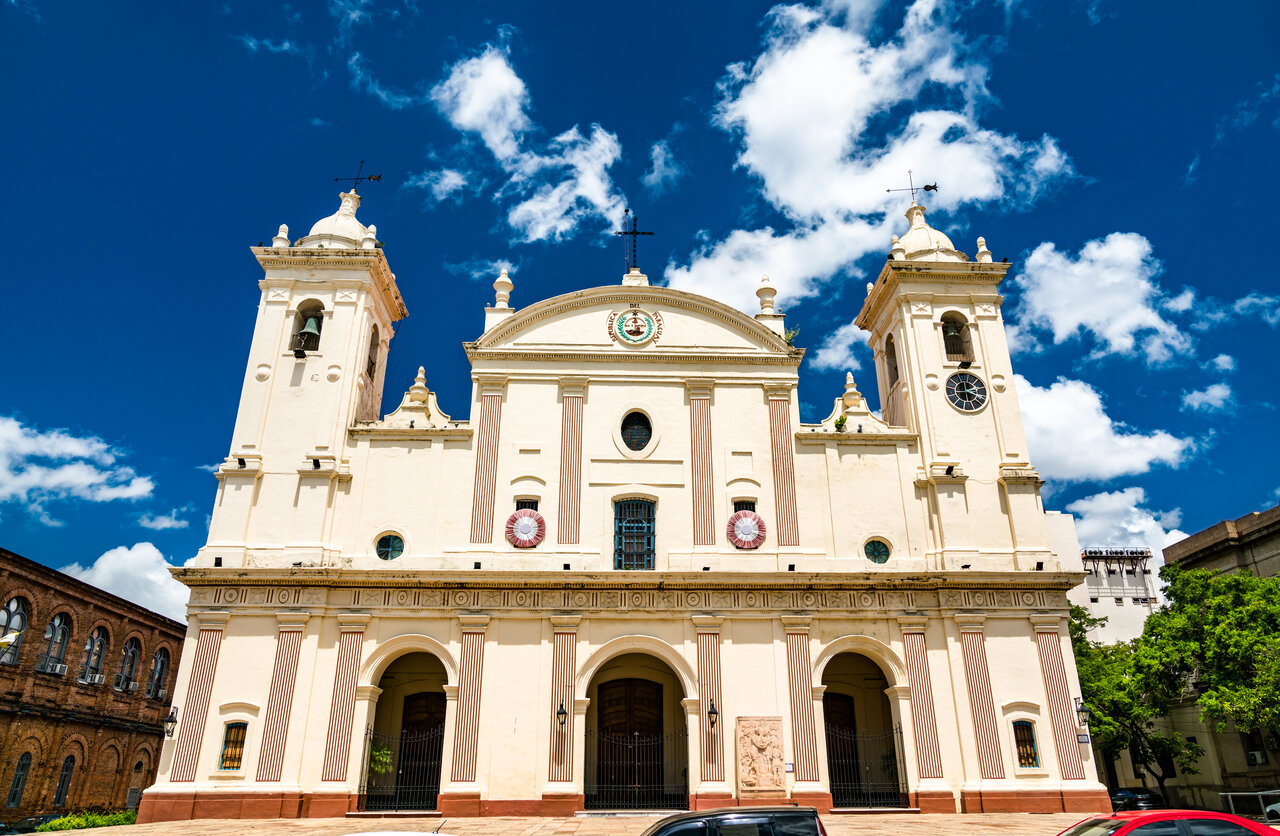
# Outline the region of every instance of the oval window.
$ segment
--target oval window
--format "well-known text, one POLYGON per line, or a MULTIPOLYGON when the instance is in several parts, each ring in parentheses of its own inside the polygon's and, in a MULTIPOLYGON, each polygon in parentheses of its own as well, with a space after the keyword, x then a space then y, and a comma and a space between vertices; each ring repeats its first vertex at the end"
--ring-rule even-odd
POLYGON ((872 539, 867 542, 864 547, 864 552, 867 558, 874 563, 878 564, 882 564, 886 563, 890 555, 890 546, 885 542, 878 539, 872 539))
POLYGON ((399 535, 389 534, 379 538, 376 545, 376 552, 379 558, 386 560, 391 560, 397 558, 403 553, 404 547, 403 539, 399 535))
POLYGON ((621 425, 621 435, 624 442, 631 451, 640 451, 645 449, 650 443, 652 436, 652 426, 647 415, 638 411, 634 411, 627 414, 624 418, 621 425))

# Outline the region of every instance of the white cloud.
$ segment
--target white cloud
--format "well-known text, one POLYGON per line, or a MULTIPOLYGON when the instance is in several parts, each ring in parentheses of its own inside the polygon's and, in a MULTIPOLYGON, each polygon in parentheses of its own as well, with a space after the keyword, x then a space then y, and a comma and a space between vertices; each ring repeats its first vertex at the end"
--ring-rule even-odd
POLYGON ((77 563, 62 567, 63 572, 139 605, 175 619, 185 622, 189 589, 169 575, 168 563, 157 548, 149 542, 142 542, 130 547, 121 546, 108 551, 86 568, 77 563))
POLYGON ((576 126, 553 140, 550 146, 551 156, 528 155, 521 162, 519 170, 505 189, 523 191, 538 181, 546 170, 559 170, 561 175, 537 186, 533 193, 512 207, 508 214, 508 223, 525 241, 562 240, 572 235, 580 223, 591 218, 605 218, 613 229, 622 222, 624 206, 621 196, 615 192, 608 170, 622 153, 616 136, 594 124, 590 137, 584 137, 576 126))
POLYGON ((1076 530, 1082 547, 1148 547, 1159 565, 1162 561, 1162 551, 1164 547, 1185 538, 1186 534, 1177 528, 1181 521, 1180 509, 1165 511, 1154 511, 1142 506, 1146 501, 1145 491, 1137 486, 1118 491, 1095 494, 1068 504, 1065 509, 1077 516, 1076 530))
POLYGON ((642 176, 642 183, 656 195, 661 194, 674 184, 685 172, 683 168, 675 159, 667 140, 661 140, 653 145, 650 150, 651 168, 642 176))
POLYGON ((422 96, 401 92, 384 85, 367 69, 364 57, 358 50, 348 57, 347 64, 351 79, 350 84, 353 89, 361 89, 395 111, 423 104, 424 100, 422 96))
POLYGON ((1088 241, 1077 256, 1059 252, 1051 241, 1035 248, 1013 283, 1022 291, 1018 309, 1022 325, 1049 328, 1057 345, 1085 331, 1096 340, 1093 355, 1130 354, 1139 348, 1149 363, 1164 363, 1193 351, 1191 338, 1156 309, 1160 306, 1177 310, 1185 305, 1179 296, 1164 305, 1164 294, 1154 280, 1162 268, 1146 238, 1135 233, 1112 233, 1104 239, 1088 241))
POLYGON ((453 66, 448 77, 432 89, 431 98, 445 117, 460 131, 477 133, 491 153, 500 161, 511 160, 520 151, 520 135, 531 126, 525 110, 530 100, 527 88, 511 66, 505 53, 498 47, 489 44, 481 55, 463 60, 453 66))
POLYGON ((1272 103, 1280 99, 1280 72, 1272 78, 1258 84, 1256 94, 1237 103, 1230 114, 1220 119, 1216 127, 1214 144, 1218 145, 1225 141, 1231 134, 1246 130, 1253 125, 1272 103))
POLYGON ((287 39, 277 42, 264 38, 259 38, 246 34, 232 36, 238 40, 251 52, 264 51, 273 54, 291 54, 300 55, 304 52, 299 45, 287 39))
POLYGON ((1235 358, 1229 355, 1224 354, 1220 354, 1211 360, 1211 365, 1217 370, 1225 372, 1231 372, 1235 370, 1237 365, 1235 358))
POLYGON ((665 275, 672 286, 713 296, 747 310, 759 275, 768 273, 779 289, 778 304, 808 296, 869 252, 888 251, 890 232, 903 230, 901 199, 885 195, 886 184, 896 184, 919 160, 929 160, 932 172, 947 172, 947 185, 933 198, 933 206, 948 212, 968 203, 996 200, 1025 205, 1054 183, 1074 173, 1070 162, 1050 136, 1029 143, 981 127, 975 113, 984 99, 987 68, 949 26, 947 7, 934 0, 917 0, 906 10, 900 29, 877 44, 871 37, 874 3, 840 3, 816 10, 798 6, 775 6, 764 50, 752 65, 733 65, 722 82, 716 123, 740 139, 738 164, 759 179, 763 195, 788 220, 787 226, 734 231, 692 253, 687 265, 669 264, 665 275), (930 103, 905 115, 901 105, 924 98, 930 103))
POLYGON ((824 370, 829 369, 849 371, 857 370, 862 367, 859 359, 855 354, 855 348, 859 351, 865 351, 870 335, 851 321, 830 333, 809 360, 814 369, 824 370))
POLYGON ((95 437, 77 437, 64 430, 39 431, 25 426, 14 418, 0 416, 0 503, 15 502, 23 505, 46 525, 61 525, 47 511, 46 504, 51 501, 75 498, 92 502, 139 499, 151 495, 155 485, 150 478, 137 475, 133 468, 117 463, 118 453, 103 440, 95 437))
POLYGON ((1157 465, 1178 466, 1193 447, 1192 439, 1176 437, 1161 429, 1145 433, 1131 429, 1106 415, 1100 393, 1086 382, 1059 377, 1050 387, 1037 387, 1020 375, 1014 375, 1031 460, 1047 479, 1068 482, 1111 479, 1121 476, 1145 473, 1157 465))
POLYGON ((444 168, 438 170, 426 172, 411 176, 405 183, 405 187, 426 189, 437 203, 438 202, 455 195, 463 190, 467 184, 467 176, 455 169, 444 168))
POLYGON ((448 272, 477 280, 496 280, 503 269, 508 270, 509 278, 515 273, 517 268, 508 259, 473 259, 468 261, 459 263, 447 263, 443 265, 448 272))
POLYGON ((179 517, 183 509, 173 509, 169 514, 157 515, 146 513, 139 518, 138 523, 142 527, 154 530, 183 529, 188 527, 189 522, 179 517))
POLYGON ((1232 392, 1231 387, 1225 383, 1217 383, 1209 386, 1204 390, 1187 392, 1183 394, 1182 405, 1184 410, 1194 410, 1212 412, 1226 409, 1231 406, 1232 392))
POLYGON ((319 117, 313 116, 308 120, 308 124, 312 127, 319 128, 327 128, 331 126, 331 123, 319 117))
POLYGON ((329 0, 328 6, 331 17, 335 20, 338 28, 337 44, 340 48, 348 44, 351 40, 356 26, 372 22, 372 0, 329 0))
POLYGON ((1017 323, 1005 321, 1005 339, 1011 355, 1024 355, 1041 353, 1044 349, 1043 344, 1038 341, 1033 332, 1017 323))

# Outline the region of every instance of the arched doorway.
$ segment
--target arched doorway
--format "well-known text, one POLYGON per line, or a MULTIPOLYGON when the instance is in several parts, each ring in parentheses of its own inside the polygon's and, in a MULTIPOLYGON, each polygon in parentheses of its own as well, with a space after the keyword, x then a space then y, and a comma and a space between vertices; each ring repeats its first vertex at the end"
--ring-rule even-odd
POLYGON ((591 810, 614 809, 672 810, 688 808, 688 756, 687 723, 682 703, 684 693, 679 678, 662 660, 644 653, 625 653, 609 660, 597 670, 588 687, 585 745, 585 808, 591 810))
POLYGON ((895 724, 886 691, 889 686, 883 671, 872 659, 857 653, 839 653, 825 666, 822 679, 828 775, 834 808, 903 807, 907 806, 906 775, 903 761, 901 727, 895 724))
POLYGON ((361 793, 362 809, 369 811, 435 810, 440 785, 446 708, 444 688, 448 678, 444 666, 434 655, 424 652, 412 652, 399 657, 386 668, 377 684, 380 690, 373 724, 366 733, 366 774, 361 793))

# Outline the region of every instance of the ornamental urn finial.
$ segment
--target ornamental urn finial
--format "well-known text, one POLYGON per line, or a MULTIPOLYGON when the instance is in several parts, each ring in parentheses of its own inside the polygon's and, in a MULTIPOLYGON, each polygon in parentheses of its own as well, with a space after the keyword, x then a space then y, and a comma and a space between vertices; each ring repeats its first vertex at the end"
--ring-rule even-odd
POLYGON ((429 391, 426 385, 425 374, 425 368, 420 366, 417 372, 414 383, 410 388, 409 393, 410 400, 417 403, 427 403, 429 396, 429 391))
POLYGON ((492 285, 495 291, 495 308, 509 308, 508 302, 514 286, 508 275, 507 268, 502 268, 499 276, 492 285))
POLYGON ((290 246, 289 232, 287 224, 280 224, 276 235, 272 241, 272 246, 276 248, 286 248, 290 246))
POLYGON ((773 314, 775 311, 775 298, 777 292, 767 275, 763 275, 756 293, 760 303, 760 312, 763 314, 773 314))

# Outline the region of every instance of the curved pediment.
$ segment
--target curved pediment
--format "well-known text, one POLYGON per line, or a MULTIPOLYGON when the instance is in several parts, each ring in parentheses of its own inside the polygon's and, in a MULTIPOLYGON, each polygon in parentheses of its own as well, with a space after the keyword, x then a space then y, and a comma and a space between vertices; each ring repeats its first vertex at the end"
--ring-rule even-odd
POLYGON ((707 297, 664 287, 623 285, 592 288, 553 297, 517 311, 485 332, 469 349, 480 352, 507 350, 556 353, 563 352, 664 354, 733 354, 797 358, 802 354, 766 325, 735 309, 707 297))

